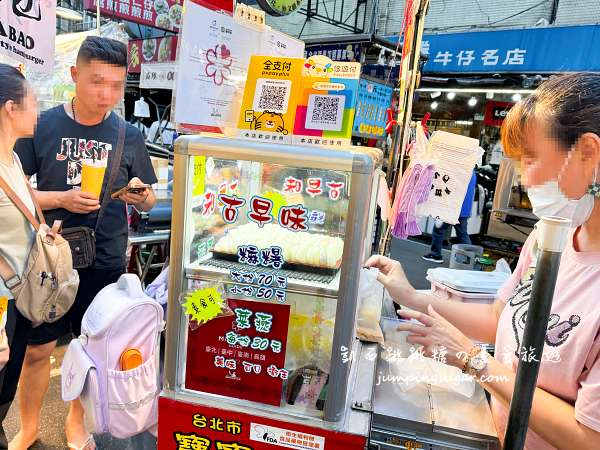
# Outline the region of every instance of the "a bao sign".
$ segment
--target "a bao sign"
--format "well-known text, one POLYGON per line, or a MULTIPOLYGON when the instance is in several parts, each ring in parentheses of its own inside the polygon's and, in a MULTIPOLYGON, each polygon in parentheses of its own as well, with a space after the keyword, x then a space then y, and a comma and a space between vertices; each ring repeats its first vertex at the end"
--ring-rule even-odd
POLYGON ((49 72, 53 66, 55 36, 56 30, 56 18, 55 14, 56 2, 52 0, 0 0, 0 52, 36 71, 49 72))
POLYGON ((489 101, 486 105, 486 111, 484 121, 484 125, 495 126, 501 126, 509 111, 515 103, 507 102, 501 102, 489 101))

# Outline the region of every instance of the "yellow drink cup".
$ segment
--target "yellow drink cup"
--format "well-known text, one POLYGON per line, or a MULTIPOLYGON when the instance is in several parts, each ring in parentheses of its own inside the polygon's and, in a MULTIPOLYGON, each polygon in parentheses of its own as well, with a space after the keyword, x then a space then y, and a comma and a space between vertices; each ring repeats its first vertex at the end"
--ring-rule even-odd
POLYGON ((82 160, 82 175, 81 190, 95 196, 99 199, 102 189, 103 182, 107 166, 106 161, 101 161, 89 159, 82 160))

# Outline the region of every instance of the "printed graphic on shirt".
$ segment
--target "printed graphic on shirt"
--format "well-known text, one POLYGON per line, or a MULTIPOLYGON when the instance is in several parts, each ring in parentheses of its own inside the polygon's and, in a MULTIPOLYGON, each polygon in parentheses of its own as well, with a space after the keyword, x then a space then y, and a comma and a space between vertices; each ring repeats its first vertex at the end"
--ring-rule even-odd
POLYGON ((98 161, 106 161, 113 145, 95 140, 90 140, 74 138, 62 138, 60 151, 56 154, 56 161, 67 161, 67 184, 73 186, 81 184, 81 161, 84 159, 92 159, 98 161))
MULTIPOLYGON (((512 310, 512 327, 516 343, 515 356, 519 358, 519 351, 522 346, 522 338, 527 318, 527 314, 534 281, 534 270, 529 269, 518 285, 508 303, 512 310)), ((562 320, 559 314, 551 314, 549 318, 545 344, 552 347, 558 347, 564 344, 568 339, 572 330, 581 323, 581 317, 577 315, 571 315, 568 320, 562 320)))

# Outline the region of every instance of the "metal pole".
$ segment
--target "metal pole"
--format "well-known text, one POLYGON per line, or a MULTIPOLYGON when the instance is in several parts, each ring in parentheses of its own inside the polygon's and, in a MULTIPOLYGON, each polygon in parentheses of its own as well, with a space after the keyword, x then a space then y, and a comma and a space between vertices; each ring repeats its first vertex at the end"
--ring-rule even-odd
POLYGON ((97 32, 98 36, 101 36, 101 19, 100 4, 100 0, 96 0, 96 4, 97 26, 97 32))
POLYGON ((538 223, 537 230, 538 234, 537 238, 539 251, 532 290, 523 337, 522 347, 518 349, 519 361, 511 403, 503 447, 504 450, 522 450, 525 444, 533 399, 546 336, 548 322, 560 263, 560 259, 568 238, 571 220, 553 217, 545 217, 538 223))
MULTIPOLYGON (((407 89, 407 93, 404 99, 404 105, 399 105, 403 110, 402 116, 399 120, 395 131, 393 143, 391 150, 390 161, 391 165, 388 168, 388 180, 392 182, 391 189, 393 202, 395 197, 398 180, 402 175, 403 167, 403 161, 410 131, 413 98, 417 80, 421 48, 426 16, 429 4, 429 0, 419 0, 419 5, 415 15, 414 32, 414 36, 411 49, 411 60, 409 66, 409 72, 410 72, 407 89)), ((389 254, 389 247, 391 240, 391 229, 393 225, 390 220, 387 225, 387 227, 380 250, 381 254, 385 255, 389 254)))

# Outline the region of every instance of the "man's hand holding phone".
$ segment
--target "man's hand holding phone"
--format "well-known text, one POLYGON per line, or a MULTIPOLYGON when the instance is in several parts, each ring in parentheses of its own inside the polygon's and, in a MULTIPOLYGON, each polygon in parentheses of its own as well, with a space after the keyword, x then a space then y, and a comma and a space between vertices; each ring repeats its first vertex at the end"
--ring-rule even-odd
POLYGON ((134 177, 129 182, 127 186, 112 194, 112 199, 117 199, 134 206, 144 203, 149 196, 151 187, 149 185, 145 184, 138 178, 134 177))

